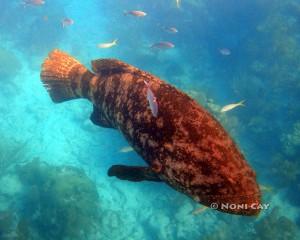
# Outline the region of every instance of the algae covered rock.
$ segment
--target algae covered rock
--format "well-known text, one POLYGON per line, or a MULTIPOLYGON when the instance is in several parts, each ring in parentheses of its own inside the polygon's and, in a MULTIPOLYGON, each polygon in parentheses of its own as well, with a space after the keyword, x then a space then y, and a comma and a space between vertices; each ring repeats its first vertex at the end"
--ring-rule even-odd
POLYGON ((256 222, 254 226, 257 236, 256 234, 256 239, 259 240, 294 240, 299 239, 299 230, 297 226, 293 221, 288 218, 284 216, 280 216, 279 214, 279 210, 278 208, 274 208, 271 213, 260 221, 256 222))
POLYGON ((14 223, 14 215, 12 211, 6 210, 8 211, 0 211, 0 239, 5 239, 7 235, 8 236, 9 236, 13 229, 14 223))
POLYGON ((100 220, 99 215, 99 198, 95 184, 89 179, 83 171, 74 167, 64 166, 51 166, 36 159, 35 160, 17 168, 17 172, 25 188, 24 197, 24 207, 21 216, 26 219, 31 228, 31 232, 35 232, 39 239, 88 239, 89 234, 94 234, 98 231, 97 224, 100 220))
POLYGON ((272 173, 277 177, 276 182, 278 182, 279 186, 284 186, 295 185, 299 176, 300 176, 300 163, 292 159, 283 156, 283 155, 278 154, 273 157, 272 162, 273 167, 272 168, 272 173))
POLYGON ((293 156, 297 155, 300 147, 300 120, 293 125, 293 127, 292 131, 282 135, 281 140, 282 143, 284 147, 284 151, 287 155, 292 156, 293 156))

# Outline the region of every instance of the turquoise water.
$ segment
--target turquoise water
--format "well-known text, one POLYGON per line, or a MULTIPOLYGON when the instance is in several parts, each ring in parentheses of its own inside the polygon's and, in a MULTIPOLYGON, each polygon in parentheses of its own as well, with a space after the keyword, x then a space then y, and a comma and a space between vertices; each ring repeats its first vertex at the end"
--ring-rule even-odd
POLYGON ((144 240, 161 239, 188 240, 235 239, 299 239, 300 211, 300 104, 300 0, 255 0, 251 1, 217 0, 182 0, 178 8, 175 0, 93 0, 87 1, 63 0, 46 0, 44 5, 24 4, 20 1, 1 0, 0 31, 0 135, 0 240, 9 239, 117 239, 144 240), (192 213, 202 206, 163 183, 147 182, 130 182, 108 177, 106 172, 112 164, 145 165, 143 159, 129 149, 126 141, 118 131, 93 125, 89 119, 93 107, 87 100, 77 100, 56 104, 52 102, 40 79, 40 67, 49 51, 58 48, 69 53, 90 68, 90 61, 99 58, 117 58, 150 72, 187 93, 205 107, 218 119, 231 135, 256 173, 258 182, 262 187, 262 202, 270 205, 256 217, 237 216, 206 209, 199 215, 192 213), (162 41, 172 42, 176 47, 164 50, 150 49, 151 45, 162 41), (222 107, 245 99, 245 107, 239 107, 225 113, 219 113, 222 107), (125 10, 142 10, 148 14, 144 17, 124 16, 125 10), (118 38, 117 45, 107 49, 96 47, 101 43, 107 43, 118 38), (74 24, 63 28, 61 21, 66 17, 74 20, 74 24), (176 27, 177 33, 167 32, 168 27, 176 27))

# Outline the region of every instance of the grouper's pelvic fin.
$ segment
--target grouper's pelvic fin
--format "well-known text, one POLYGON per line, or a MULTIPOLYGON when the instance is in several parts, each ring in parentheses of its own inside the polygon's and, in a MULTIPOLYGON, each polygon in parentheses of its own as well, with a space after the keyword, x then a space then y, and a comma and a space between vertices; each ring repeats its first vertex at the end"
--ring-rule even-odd
POLYGON ((105 116, 102 111, 97 108, 98 107, 93 106, 93 111, 90 117, 90 119, 92 123, 101 127, 110 128, 114 128, 107 118, 105 116))
POLYGON ((112 165, 108 171, 108 176, 114 176, 118 178, 119 179, 124 180, 137 182, 144 181, 151 181, 158 182, 162 181, 154 171, 149 167, 132 166, 118 165, 112 165))
POLYGON ((74 58, 63 52, 59 50, 53 50, 49 55, 44 62, 42 66, 41 77, 42 81, 48 92, 52 100, 57 103, 62 102, 73 99, 84 97, 88 97, 89 81, 94 75, 78 61, 74 58))

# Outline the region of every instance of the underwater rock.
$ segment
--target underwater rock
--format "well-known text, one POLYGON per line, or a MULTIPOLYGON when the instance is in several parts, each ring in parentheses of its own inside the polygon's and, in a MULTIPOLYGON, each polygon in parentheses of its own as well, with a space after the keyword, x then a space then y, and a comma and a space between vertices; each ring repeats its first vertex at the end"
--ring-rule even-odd
POLYGON ((256 233, 256 238, 254 239, 261 240, 294 240, 299 239, 299 230, 296 224, 288 218, 284 216, 280 216, 279 214, 279 210, 278 208, 274 208, 270 214, 254 224, 254 226, 256 233))
POLYGON ((27 147, 28 141, 24 141, 22 142, 12 138, 13 137, 2 137, 0 144, 0 178, 11 168, 16 164, 21 161, 26 161, 27 157, 27 147))
POLYGON ((98 239, 111 239, 115 240, 132 239, 130 240, 139 239, 146 239, 148 235, 145 235, 144 228, 139 226, 141 222, 135 217, 137 216, 125 213, 126 211, 121 212, 116 210, 110 209, 106 209, 103 211, 101 211, 101 217, 99 237, 98 239))
POLYGON ((0 188, 0 194, 6 195, 11 197, 15 195, 21 191, 21 185, 19 181, 15 175, 9 174, 7 175, 6 175, 1 178, 0 179, 0 186, 6 186, 0 188))
POLYGON ((299 121, 295 123, 294 123, 292 131, 288 133, 283 135, 281 139, 282 145, 283 143, 285 153, 289 156, 294 156, 298 154, 299 156, 300 142, 300 121, 299 121))
POLYGON ((14 223, 14 215, 12 211, 6 210, 8 211, 4 211, 0 212, 0 239, 6 239, 6 235, 7 236, 13 231, 14 223))
POLYGON ((25 188, 23 199, 24 199, 23 205, 24 207, 21 215, 27 222, 31 230, 36 233, 39 239, 63 239, 67 238, 72 239, 87 239, 88 236, 97 232, 97 224, 100 220, 99 209, 99 198, 95 184, 89 179, 83 171, 74 167, 62 166, 59 167, 51 166, 37 159, 17 168, 17 172, 25 188))
POLYGON ((280 186, 287 186, 295 184, 295 183, 297 179, 300 175, 300 163, 296 161, 284 157, 283 155, 278 154, 273 157, 272 162, 272 172, 276 177, 276 183, 277 181, 280 186))
POLYGON ((16 228, 17 240, 28 240, 30 239, 30 235, 29 228, 27 221, 25 218, 21 218, 18 223, 16 228))

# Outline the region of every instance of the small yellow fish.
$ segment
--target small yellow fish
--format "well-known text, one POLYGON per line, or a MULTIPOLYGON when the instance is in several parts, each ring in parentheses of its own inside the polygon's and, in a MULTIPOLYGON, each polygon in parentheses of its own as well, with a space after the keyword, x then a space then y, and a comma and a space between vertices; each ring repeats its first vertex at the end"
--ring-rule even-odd
POLYGON ((230 104, 223 107, 222 108, 220 112, 226 112, 231 110, 239 106, 245 106, 244 104, 245 100, 243 100, 237 103, 230 104))
POLYGON ((116 45, 117 45, 117 41, 119 40, 116 39, 111 42, 107 43, 101 43, 97 45, 99 49, 100 48, 110 48, 116 45))
POLYGON ((128 146, 124 147, 122 147, 119 152, 123 153, 127 153, 133 151, 134 149, 132 147, 128 146))
POLYGON ((193 215, 198 215, 202 213, 208 209, 208 207, 207 206, 203 206, 197 209, 192 212, 193 215))

